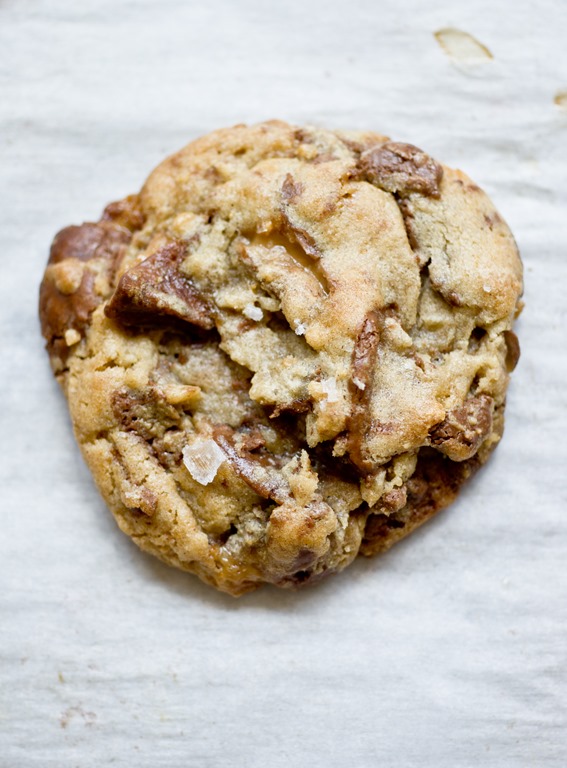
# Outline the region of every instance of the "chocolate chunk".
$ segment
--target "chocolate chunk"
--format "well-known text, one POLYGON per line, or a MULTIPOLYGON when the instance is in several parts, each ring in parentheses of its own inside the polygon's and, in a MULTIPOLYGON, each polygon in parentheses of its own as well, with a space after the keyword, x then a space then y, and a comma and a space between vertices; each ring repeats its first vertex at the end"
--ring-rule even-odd
POLYGON ((520 348, 519 341, 515 333, 510 330, 506 330, 503 334, 507 346, 506 365, 508 372, 512 372, 515 368, 520 357, 520 348))
POLYGON ((292 202, 303 193, 303 186, 300 182, 295 182, 292 176, 288 173, 285 178, 282 188, 282 197, 285 202, 292 202))
POLYGON ((131 237, 130 233, 121 227, 105 222, 99 222, 67 227, 57 234, 52 245, 47 269, 40 288, 39 310, 42 332, 47 341, 47 347, 52 359, 58 359, 64 364, 68 355, 69 349, 65 340, 65 332, 72 330, 83 336, 91 314, 104 298, 95 291, 95 274, 106 274, 108 281, 112 279, 118 261, 131 237), (85 264, 80 283, 76 289, 63 292, 57 284, 57 265, 67 260, 76 260, 85 264))
POLYGON ((430 434, 431 445, 444 454, 453 461, 458 462, 469 459, 475 454, 486 437, 490 434, 492 427, 492 417, 494 406, 493 398, 483 394, 467 398, 463 405, 447 413, 445 420, 433 428, 430 434))
POLYGON ((105 315, 127 326, 136 326, 153 324, 157 318, 171 317, 183 320, 206 330, 211 330, 214 326, 211 305, 188 278, 181 272, 180 268, 186 254, 187 244, 175 239, 126 272, 121 278, 113 297, 105 308, 105 315))
POLYGON ((362 153, 359 162, 359 168, 368 181, 389 192, 404 195, 415 192, 428 196, 438 198, 440 194, 439 186, 443 173, 442 166, 421 150, 410 144, 389 142, 369 149, 362 153))
POLYGON ((217 425, 213 431, 213 438, 226 455, 235 473, 255 491, 262 498, 271 499, 280 504, 284 502, 289 498, 290 492, 289 486, 279 472, 275 471, 262 462, 256 457, 243 450, 237 450, 234 437, 234 431, 226 425, 217 425))
POLYGON ((76 330, 82 338, 90 316, 101 300, 94 291, 94 273, 86 270, 83 274, 79 288, 71 294, 63 294, 48 277, 44 278, 40 290, 40 317, 43 334, 47 341, 47 347, 50 355, 57 357, 64 363, 68 355, 69 348, 65 340, 65 331, 76 330))
POLYGON ((381 512, 385 514, 390 515, 404 507, 407 501, 407 490, 405 486, 394 488, 383 495, 380 499, 378 503, 381 512))
POLYGON ((245 429, 240 433, 240 445, 241 449, 249 453, 265 446, 265 439, 261 432, 258 428, 251 428, 245 429))
MULTIPOLYGON (((419 245, 415 231, 414 218, 413 212, 407 200, 401 199, 398 202, 398 206, 402 215, 402 217, 408 240, 409 245, 414 252, 419 252, 419 245)), ((425 266, 420 263, 420 267, 425 266)))
POLYGON ((114 414, 124 431, 132 431, 145 440, 149 441, 157 437, 163 437, 164 432, 169 428, 178 424, 180 420, 180 414, 172 405, 168 404, 155 388, 142 391, 136 391, 125 389, 118 390, 113 394, 111 403, 114 414))
POLYGON ((109 204, 104 210, 102 218, 103 221, 111 221, 133 232, 142 228, 145 221, 144 215, 138 206, 138 195, 130 195, 123 199, 109 204))
POLYGON ((371 312, 365 319, 355 345, 352 363, 352 381, 357 391, 365 391, 371 383, 375 366, 378 342, 379 342, 378 315, 376 312, 371 312))
POLYGON ((384 494, 377 503, 368 509, 365 502, 358 511, 363 514, 367 514, 365 526, 364 537, 367 542, 381 541, 388 538, 394 530, 404 529, 405 524, 398 513, 407 506, 409 483, 398 488, 394 488, 384 494))
POLYGON ((364 454, 363 445, 364 439, 371 426, 368 412, 372 389, 378 346, 380 338, 378 313, 373 311, 365 319, 359 334, 354 348, 351 367, 352 374, 349 386, 352 402, 352 411, 347 421, 348 439, 348 448, 351 459, 356 466, 365 473, 372 469, 372 464, 364 454))
POLYGON ((56 235, 51 246, 48 264, 55 264, 69 258, 75 258, 81 261, 86 262, 96 258, 103 258, 115 266, 117 254, 121 251, 121 247, 129 242, 131 234, 120 227, 104 222, 98 222, 66 227, 56 235))
POLYGON ((458 462, 450 461, 446 456, 427 448, 422 448, 419 453, 416 471, 407 483, 407 502, 403 508, 391 514, 371 514, 367 519, 364 535, 359 554, 370 556, 387 550, 396 542, 454 500, 461 486, 481 465, 476 456, 468 460, 458 462))

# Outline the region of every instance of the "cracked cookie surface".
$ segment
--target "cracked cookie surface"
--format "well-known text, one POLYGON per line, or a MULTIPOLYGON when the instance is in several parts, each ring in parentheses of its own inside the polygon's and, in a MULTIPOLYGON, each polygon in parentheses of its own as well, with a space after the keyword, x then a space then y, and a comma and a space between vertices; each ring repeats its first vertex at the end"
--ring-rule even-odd
POLYGON ((150 176, 140 193, 108 206, 99 222, 70 227, 56 235, 40 293, 40 315, 53 369, 67 396, 77 439, 100 490, 121 527, 141 547, 234 596, 268 582, 284 587, 310 583, 347 566, 358 555, 382 552, 455 498, 463 481, 486 460, 502 435, 506 387, 520 350, 512 328, 522 288, 522 266, 512 235, 486 195, 464 174, 441 165, 418 148, 376 134, 301 128, 276 121, 215 131, 165 160, 150 176))

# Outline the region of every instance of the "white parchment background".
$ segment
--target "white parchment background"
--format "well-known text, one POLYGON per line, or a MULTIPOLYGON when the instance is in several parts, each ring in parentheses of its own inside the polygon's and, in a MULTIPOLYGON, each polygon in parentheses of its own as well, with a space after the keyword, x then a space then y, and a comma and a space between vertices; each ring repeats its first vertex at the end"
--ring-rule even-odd
POLYGON ((113 765, 155 768, 242 766, 253 768, 367 766, 562 768, 567 765, 567 406, 566 388, 567 192, 567 112, 553 97, 567 87, 567 4, 561 0, 470 0, 463 2, 292 0, 271 3, 258 0, 0 0, 0 308, 1 314, 0 765, 5 768, 113 765), (446 162, 464 169, 487 190, 515 232, 526 266, 526 309, 518 325, 523 355, 510 387, 506 436, 493 459, 452 508, 381 559, 362 563, 319 587, 297 594, 267 589, 236 602, 142 554, 119 532, 98 496, 74 444, 63 398, 51 376, 36 319, 37 291, 52 235, 64 225, 97 218, 104 204, 139 188, 146 174, 165 155, 212 128, 272 117, 330 126, 374 129, 417 144, 446 162), (473 33, 495 57, 469 66, 450 60, 432 34, 447 25, 473 33))

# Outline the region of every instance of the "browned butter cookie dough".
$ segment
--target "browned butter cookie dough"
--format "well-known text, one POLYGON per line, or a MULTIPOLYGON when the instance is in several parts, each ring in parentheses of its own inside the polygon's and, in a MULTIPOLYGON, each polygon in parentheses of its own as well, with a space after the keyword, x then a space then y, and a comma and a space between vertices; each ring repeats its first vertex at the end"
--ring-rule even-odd
POLYGON ((513 236, 485 194, 463 173, 441 165, 418 148, 377 134, 301 128, 274 121, 250 127, 239 125, 199 139, 163 162, 150 176, 140 193, 108 206, 99 222, 68 227, 56 236, 41 288, 40 316, 54 372, 66 394, 78 442, 100 490, 121 527, 141 548, 235 596, 268 582, 285 588, 310 583, 344 568, 358 555, 381 553, 454 499, 462 483, 486 460, 501 437, 508 375, 519 357, 518 341, 511 330, 522 288, 522 267, 513 236))

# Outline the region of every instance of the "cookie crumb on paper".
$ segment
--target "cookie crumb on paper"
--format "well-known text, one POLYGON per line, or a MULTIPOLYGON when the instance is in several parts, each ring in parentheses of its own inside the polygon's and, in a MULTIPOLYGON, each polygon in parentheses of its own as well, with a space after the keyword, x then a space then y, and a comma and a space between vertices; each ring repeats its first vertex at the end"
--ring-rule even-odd
POLYGON ((433 34, 441 48, 451 59, 462 64, 476 64, 485 62, 494 59, 493 55, 487 47, 470 34, 462 30, 451 27, 447 27, 439 30, 433 34))

